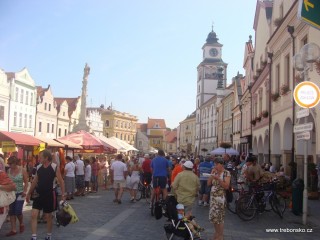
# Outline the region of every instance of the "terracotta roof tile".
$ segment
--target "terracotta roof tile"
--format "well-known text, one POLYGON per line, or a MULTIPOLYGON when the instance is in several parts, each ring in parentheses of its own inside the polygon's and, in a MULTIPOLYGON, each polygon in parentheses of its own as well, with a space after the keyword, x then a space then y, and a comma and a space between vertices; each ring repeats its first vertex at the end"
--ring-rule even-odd
POLYGON ((176 130, 174 131, 170 131, 166 132, 165 139, 166 142, 172 143, 176 142, 177 138, 177 132, 176 130))
POLYGON ((78 98, 54 98, 57 103, 58 106, 59 104, 59 107, 64 100, 67 101, 68 105, 68 111, 69 109, 68 114, 70 118, 72 114, 75 110, 77 106, 77 102, 79 101, 80 97, 76 97, 78 98))
POLYGON ((149 129, 158 128, 162 129, 166 129, 166 127, 165 120, 163 119, 154 119, 148 118, 148 122, 147 127, 149 129), (158 125, 158 127, 154 127, 157 125, 158 125))

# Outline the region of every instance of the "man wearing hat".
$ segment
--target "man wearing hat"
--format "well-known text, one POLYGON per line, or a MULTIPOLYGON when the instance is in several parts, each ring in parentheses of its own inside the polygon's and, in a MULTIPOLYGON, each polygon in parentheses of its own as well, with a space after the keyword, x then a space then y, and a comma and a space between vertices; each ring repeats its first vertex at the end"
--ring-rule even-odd
POLYGON ((192 162, 188 160, 183 165, 183 171, 177 175, 172 185, 173 188, 177 198, 177 201, 185 206, 185 214, 187 217, 192 215, 192 207, 196 198, 198 192, 200 187, 200 183, 199 179, 196 174, 194 174, 192 170, 193 168, 193 164, 192 162))

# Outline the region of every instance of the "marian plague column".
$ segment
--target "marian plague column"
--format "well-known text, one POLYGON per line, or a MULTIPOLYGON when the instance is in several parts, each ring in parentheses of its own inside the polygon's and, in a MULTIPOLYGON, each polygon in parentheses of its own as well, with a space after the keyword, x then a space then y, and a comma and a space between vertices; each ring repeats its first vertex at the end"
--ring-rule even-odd
POLYGON ((88 77, 90 73, 90 68, 88 64, 86 63, 84 70, 84 72, 82 84, 82 88, 81 103, 81 108, 80 113, 79 120, 78 124, 74 126, 73 132, 75 132, 81 130, 89 131, 89 127, 86 122, 86 105, 87 89, 88 77))

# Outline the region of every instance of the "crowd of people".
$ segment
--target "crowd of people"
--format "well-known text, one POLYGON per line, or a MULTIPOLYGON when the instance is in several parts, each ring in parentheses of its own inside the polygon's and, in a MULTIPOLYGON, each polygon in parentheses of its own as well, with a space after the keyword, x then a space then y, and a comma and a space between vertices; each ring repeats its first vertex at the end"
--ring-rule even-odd
MULTIPOLYGON (((22 210, 25 200, 28 204, 32 198, 32 211, 31 218, 32 240, 37 239, 37 225, 41 212, 47 224, 47 234, 46 239, 50 240, 52 235, 52 214, 56 209, 58 201, 55 199, 73 200, 75 196, 85 196, 86 194, 98 192, 99 188, 105 189, 112 188, 114 192, 114 203, 121 204, 123 194, 127 188, 130 195, 130 202, 135 203, 137 195, 139 181, 146 181, 152 184, 153 189, 160 188, 163 200, 169 195, 174 195, 179 205, 177 209, 181 211, 183 205, 183 215, 187 219, 192 217, 192 210, 196 202, 203 207, 208 207, 208 214, 214 228, 214 234, 213 239, 218 240, 223 238, 224 221, 226 204, 225 191, 229 188, 233 171, 237 172, 237 181, 246 186, 263 179, 266 175, 270 177, 266 172, 285 177, 282 166, 278 170, 270 163, 259 166, 256 157, 243 155, 236 157, 231 157, 227 154, 220 156, 214 156, 208 155, 204 157, 182 156, 175 155, 165 156, 164 151, 159 150, 157 155, 141 154, 129 157, 118 154, 107 159, 106 156, 85 158, 79 154, 74 157, 66 156, 66 165, 60 169, 60 163, 51 151, 45 150, 39 153, 39 158, 34 166, 30 177, 28 168, 22 166, 17 157, 13 156, 7 159, 7 167, 0 155, 0 191, 16 191, 16 200, 8 207, 8 213, 11 229, 5 236, 12 236, 23 232, 25 228, 22 210), (5 184, 4 175, 11 180, 5 184), (30 179, 32 184, 27 184, 30 179)), ((150 201, 154 200, 155 195, 153 192, 150 201)))

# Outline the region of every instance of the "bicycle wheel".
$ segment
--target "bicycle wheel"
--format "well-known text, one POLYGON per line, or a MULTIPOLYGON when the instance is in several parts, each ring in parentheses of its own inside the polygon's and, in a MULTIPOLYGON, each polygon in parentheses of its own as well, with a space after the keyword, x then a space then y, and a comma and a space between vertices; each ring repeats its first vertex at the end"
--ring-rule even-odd
POLYGON ((140 181, 139 183, 136 196, 136 200, 139 201, 142 197, 143 199, 144 187, 141 183, 140 181))
POLYGON ((151 205, 150 209, 151 213, 151 216, 154 216, 154 202, 152 202, 151 205))
POLYGON ((145 187, 144 191, 144 195, 147 203, 151 202, 150 201, 151 195, 151 189, 150 185, 146 187, 145 187))
POLYGON ((234 191, 232 192, 233 196, 232 200, 231 202, 227 202, 227 208, 231 213, 236 214, 236 208, 237 202, 239 198, 240 194, 239 191, 234 191))
POLYGON ((275 193, 274 193, 270 199, 270 204, 272 208, 273 211, 281 217, 279 218, 283 218, 283 215, 285 211, 286 207, 286 203, 285 199, 281 196, 275 193))
POLYGON ((247 221, 251 220, 256 216, 257 208, 257 202, 254 196, 255 195, 241 195, 237 202, 236 208, 236 212, 240 219, 247 221))

